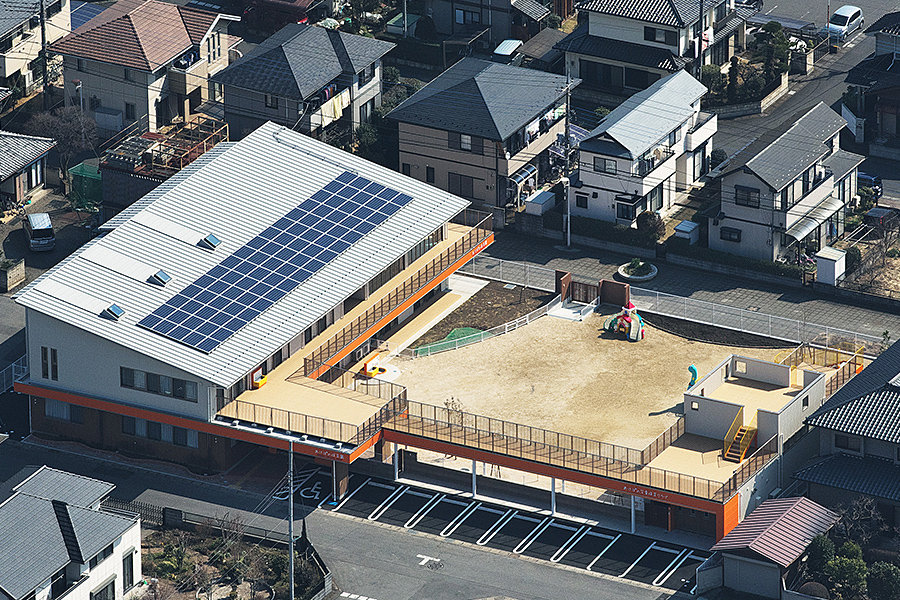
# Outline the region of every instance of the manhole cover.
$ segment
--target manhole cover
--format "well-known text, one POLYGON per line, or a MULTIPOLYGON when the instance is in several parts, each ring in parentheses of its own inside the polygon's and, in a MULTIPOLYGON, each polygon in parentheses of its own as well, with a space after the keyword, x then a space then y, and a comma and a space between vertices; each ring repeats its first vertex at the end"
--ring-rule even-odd
POLYGON ((443 564, 442 562, 430 562, 426 565, 428 569, 434 570, 438 570, 442 569, 444 565, 443 564))

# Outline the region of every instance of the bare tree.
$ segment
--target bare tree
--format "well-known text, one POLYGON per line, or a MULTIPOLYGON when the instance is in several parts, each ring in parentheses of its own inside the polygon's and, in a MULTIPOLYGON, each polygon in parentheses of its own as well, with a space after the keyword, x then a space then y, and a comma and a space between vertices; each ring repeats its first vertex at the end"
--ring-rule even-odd
POLYGON ((888 529, 884 519, 877 507, 876 502, 869 496, 859 496, 847 507, 840 506, 835 510, 840 516, 837 528, 842 537, 855 542, 864 547, 876 536, 888 529))
POLYGON ((92 149, 97 141, 96 124, 93 119, 82 113, 79 107, 71 106, 57 109, 51 112, 39 112, 32 116, 24 125, 24 130, 31 135, 53 138, 57 143, 57 150, 64 179, 67 177, 69 162, 73 156, 82 151, 92 149))

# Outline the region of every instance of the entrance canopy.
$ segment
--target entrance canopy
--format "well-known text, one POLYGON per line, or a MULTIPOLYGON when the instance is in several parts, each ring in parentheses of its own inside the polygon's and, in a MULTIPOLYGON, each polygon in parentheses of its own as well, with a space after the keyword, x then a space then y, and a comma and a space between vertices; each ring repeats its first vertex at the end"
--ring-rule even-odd
POLYGON ((843 207, 843 203, 839 200, 831 196, 829 196, 818 205, 802 217, 787 229, 786 234, 798 241, 802 241, 806 237, 835 213, 843 207))

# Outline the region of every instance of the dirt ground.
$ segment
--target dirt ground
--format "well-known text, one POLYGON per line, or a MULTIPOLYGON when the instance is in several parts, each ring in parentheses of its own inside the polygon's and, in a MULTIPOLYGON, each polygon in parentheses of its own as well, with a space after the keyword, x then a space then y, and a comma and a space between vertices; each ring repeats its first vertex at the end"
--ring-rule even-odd
POLYGON ((466 301, 462 308, 453 312, 416 341, 414 348, 444 340, 451 331, 458 328, 472 328, 483 331, 517 319, 547 303, 555 296, 551 293, 518 286, 507 290, 502 282, 490 281, 487 285, 466 301))
POLYGON ((460 402, 464 411, 641 449, 664 431, 681 413, 682 395, 689 381, 688 365, 695 364, 702 376, 732 353, 771 361, 779 350, 775 348, 745 348, 694 341, 648 326, 645 340, 633 342, 601 330, 605 316, 598 313, 589 316, 584 322, 574 322, 548 316, 516 331, 456 350, 398 363, 402 373, 396 382, 409 388, 409 399, 442 406, 451 396, 460 402))

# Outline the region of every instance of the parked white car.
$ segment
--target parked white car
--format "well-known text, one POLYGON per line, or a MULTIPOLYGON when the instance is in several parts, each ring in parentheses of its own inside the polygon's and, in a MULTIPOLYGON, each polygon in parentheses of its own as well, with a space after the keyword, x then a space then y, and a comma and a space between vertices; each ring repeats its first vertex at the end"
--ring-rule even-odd
POLYGON ((861 8, 850 5, 845 5, 834 12, 830 19, 828 25, 821 30, 821 36, 842 42, 865 23, 861 8))

